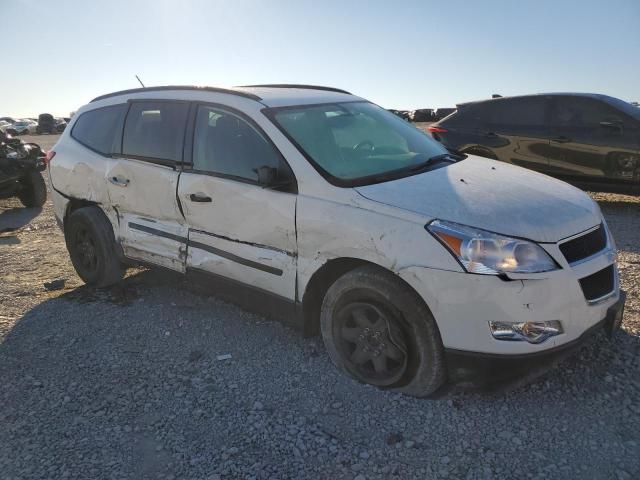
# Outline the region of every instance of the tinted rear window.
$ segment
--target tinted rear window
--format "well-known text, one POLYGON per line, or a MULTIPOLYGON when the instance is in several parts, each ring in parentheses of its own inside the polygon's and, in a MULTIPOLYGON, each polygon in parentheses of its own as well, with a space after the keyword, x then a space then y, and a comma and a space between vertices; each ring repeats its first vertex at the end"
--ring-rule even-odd
POLYGON ((72 137, 85 146, 101 154, 108 155, 120 152, 120 135, 123 121, 127 108, 126 104, 119 105, 101 108, 83 113, 76 122, 71 133, 72 137))
POLYGON ((123 155, 160 159, 178 162, 182 160, 183 143, 185 126, 189 107, 187 103, 169 102, 159 102, 136 102, 132 104, 126 119, 123 141, 123 155))
POLYGON ((496 100, 489 103, 483 111, 488 115, 490 123, 498 125, 542 125, 545 121, 545 107, 546 101, 544 97, 527 98, 503 100, 496 100))

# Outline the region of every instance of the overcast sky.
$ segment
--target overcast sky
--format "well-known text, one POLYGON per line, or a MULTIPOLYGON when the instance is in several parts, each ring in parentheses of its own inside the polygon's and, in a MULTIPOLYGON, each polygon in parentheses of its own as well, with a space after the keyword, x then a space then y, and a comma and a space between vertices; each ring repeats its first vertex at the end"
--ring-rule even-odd
POLYGON ((186 84, 227 86, 254 83, 308 83, 341 87, 389 108, 444 107, 498 93, 505 95, 553 91, 575 91, 605 93, 627 100, 640 100, 640 0, 598 0, 478 1, 290 0, 0 0, 3 45, 0 115, 31 116, 44 112, 65 116, 97 95, 136 86, 135 73, 148 85, 186 84))

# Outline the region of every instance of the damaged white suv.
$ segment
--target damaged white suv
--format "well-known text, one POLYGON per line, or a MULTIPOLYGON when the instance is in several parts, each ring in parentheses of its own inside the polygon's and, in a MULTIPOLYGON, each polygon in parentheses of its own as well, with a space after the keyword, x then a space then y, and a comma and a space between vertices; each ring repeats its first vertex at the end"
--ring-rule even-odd
POLYGON ((509 164, 454 154, 413 126, 372 103, 338 89, 299 85, 265 85, 232 88, 156 87, 124 91, 98 97, 80 109, 48 158, 56 215, 64 231, 71 259, 80 277, 89 285, 104 286, 120 281, 126 264, 136 263, 210 275, 210 281, 248 287, 250 302, 267 306, 266 297, 290 309, 287 316, 309 333, 320 332, 333 363, 360 381, 417 396, 432 394, 465 358, 476 364, 482 359, 534 359, 577 344, 602 325, 614 331, 623 319, 624 295, 619 288, 614 242, 596 203, 583 192, 560 181, 509 164))

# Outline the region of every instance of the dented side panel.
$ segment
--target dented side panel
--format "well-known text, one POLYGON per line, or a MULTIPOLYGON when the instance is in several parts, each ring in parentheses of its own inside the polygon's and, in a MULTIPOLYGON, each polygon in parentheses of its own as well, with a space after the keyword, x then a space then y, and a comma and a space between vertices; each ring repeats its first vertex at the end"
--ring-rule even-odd
POLYGON ((297 251, 295 223, 297 195, 265 189, 259 186, 203 174, 183 172, 180 178, 178 194, 189 228, 189 244, 187 262, 188 267, 214 273, 267 291, 291 300, 295 299, 295 286, 297 251), (195 202, 190 199, 192 194, 210 198, 211 202, 195 202))
POLYGON ((114 231, 126 257, 184 272, 187 240, 187 227, 177 205, 176 193, 179 173, 172 168, 138 160, 119 159, 111 164, 104 176, 109 196, 109 204, 119 215, 114 231))
POLYGON ((109 197, 105 180, 106 173, 116 161, 98 154, 83 146, 71 138, 67 128, 54 148, 56 155, 49 168, 50 181, 54 189, 68 197, 85 200, 100 204, 108 204, 109 197))
POLYGON ((317 270, 328 261, 337 258, 354 258, 374 263, 395 272, 405 267, 416 265, 432 268, 456 271, 461 271, 460 266, 425 229, 426 220, 422 217, 410 218, 383 213, 368 208, 368 201, 364 199, 358 204, 338 203, 301 195, 298 200, 298 246, 299 250, 298 287, 300 292, 304 292, 310 279, 317 270))

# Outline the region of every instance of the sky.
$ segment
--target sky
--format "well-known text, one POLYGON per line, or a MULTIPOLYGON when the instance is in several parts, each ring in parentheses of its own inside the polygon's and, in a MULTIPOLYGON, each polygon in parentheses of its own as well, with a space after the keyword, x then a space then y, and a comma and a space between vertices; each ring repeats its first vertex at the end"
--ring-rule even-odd
POLYGON ((0 116, 35 116, 43 111, 65 117, 97 95, 139 86, 135 77, 137 73, 147 86, 179 84, 225 86, 264 83, 303 83, 341 87, 387 108, 409 109, 453 106, 461 102, 491 97, 493 93, 508 95, 557 91, 600 92, 631 101, 640 101, 640 0, 541 0, 531 1, 485 0, 476 2, 457 0, 227 0, 0 0, 3 45, 0 87, 0 116))

